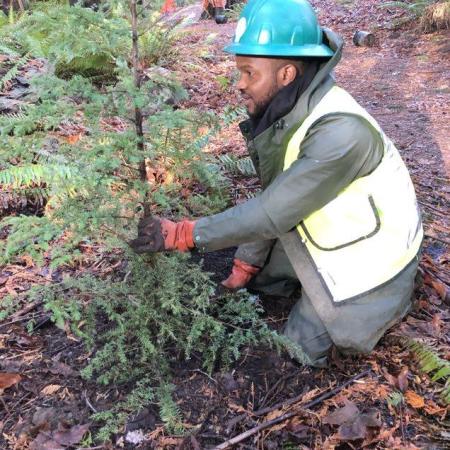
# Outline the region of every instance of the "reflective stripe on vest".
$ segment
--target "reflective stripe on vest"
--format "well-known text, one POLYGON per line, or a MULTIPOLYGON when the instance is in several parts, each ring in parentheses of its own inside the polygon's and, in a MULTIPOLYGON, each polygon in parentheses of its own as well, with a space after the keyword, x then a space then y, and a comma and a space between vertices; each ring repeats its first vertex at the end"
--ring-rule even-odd
POLYGON ((384 144, 384 155, 376 169, 370 174, 354 181, 333 200, 306 218, 298 225, 297 229, 308 250, 318 272, 325 284, 333 300, 339 302, 360 296, 388 282, 403 270, 419 251, 423 235, 420 215, 413 186, 408 172, 397 150, 381 129, 377 122, 344 90, 334 86, 322 99, 290 139, 286 150, 284 170, 288 169, 293 162, 297 160, 301 151, 301 144, 309 129, 323 116, 338 113, 349 113, 366 119, 380 135, 384 144))

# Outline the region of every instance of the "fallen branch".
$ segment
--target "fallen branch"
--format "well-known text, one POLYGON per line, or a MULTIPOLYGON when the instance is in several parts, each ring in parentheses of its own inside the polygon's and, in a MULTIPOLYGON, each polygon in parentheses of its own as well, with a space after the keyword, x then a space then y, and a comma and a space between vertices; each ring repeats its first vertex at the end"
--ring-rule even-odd
POLYGON ((425 231, 424 236, 430 239, 432 239, 441 242, 445 244, 450 245, 450 240, 433 235, 427 232, 426 233, 425 231))
POLYGON ((38 301, 29 304, 24 307, 20 310, 12 314, 10 317, 11 320, 16 320, 22 316, 23 316, 32 311, 36 308, 42 304, 42 301, 38 301))
POLYGON ((444 217, 448 217, 449 215, 448 213, 428 203, 418 200, 418 203, 426 208, 430 209, 431 210, 444 217))
MULTIPOLYGON (((278 417, 260 424, 232 438, 213 448, 213 450, 224 450, 242 441, 264 429, 284 421, 298 414, 301 409, 296 407, 296 410, 284 414, 278 417)), ((341 385, 319 396, 315 399, 302 406, 301 410, 305 410, 317 405, 336 394, 355 381, 371 373, 371 369, 369 369, 352 378, 341 385)), ((279 408, 281 406, 288 406, 300 400, 304 394, 293 398, 283 403, 280 403, 270 408, 265 408, 261 411, 257 411, 253 414, 258 415, 265 414, 279 408)))

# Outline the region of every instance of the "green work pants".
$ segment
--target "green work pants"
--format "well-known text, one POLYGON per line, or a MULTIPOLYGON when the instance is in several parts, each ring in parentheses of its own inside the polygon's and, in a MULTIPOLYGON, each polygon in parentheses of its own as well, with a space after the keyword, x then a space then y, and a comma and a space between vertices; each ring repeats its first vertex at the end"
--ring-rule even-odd
MULTIPOLYGON (((308 296, 303 292, 290 312, 288 320, 283 330, 283 334, 300 346, 310 359, 313 366, 320 367, 325 367, 327 363, 327 354, 332 345, 332 341, 323 323, 317 314, 308 296)), ((262 270, 249 285, 249 288, 261 293, 272 296, 288 297, 300 291, 300 284, 280 242, 277 241, 271 252, 267 263, 262 270)))
MULTIPOLYGON (((406 315, 411 307, 411 300, 418 263, 418 255, 401 273, 383 286, 347 303, 338 306, 339 314, 328 330, 316 311, 310 299, 303 289, 287 320, 283 333, 294 342, 302 347, 304 351, 309 357, 313 366, 324 367, 327 363, 327 354, 334 342, 343 353, 366 353, 370 352, 387 329, 406 315), (329 330, 334 336, 332 341, 329 330)), ((288 297, 299 291, 300 284, 292 267, 279 241, 277 241, 267 259, 265 266, 249 285, 250 288, 262 293, 275 296, 288 297)))

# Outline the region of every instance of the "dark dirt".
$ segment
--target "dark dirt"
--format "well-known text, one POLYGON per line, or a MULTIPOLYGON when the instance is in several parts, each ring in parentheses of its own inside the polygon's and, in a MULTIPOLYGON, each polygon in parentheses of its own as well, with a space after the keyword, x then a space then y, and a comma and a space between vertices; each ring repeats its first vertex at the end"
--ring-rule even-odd
MULTIPOLYGON (((142 429, 147 440, 138 447, 123 443, 123 436, 118 436, 114 444, 97 448, 209 448, 277 414, 254 418, 252 412, 304 393, 305 401, 369 368, 371 373, 311 410, 303 410, 293 419, 255 435, 237 447, 244 449, 362 449, 362 439, 344 443, 335 426, 323 422, 329 413, 352 401, 363 413, 373 408, 379 412, 382 425, 376 428, 372 441, 366 438, 365 448, 390 449, 449 449, 447 408, 440 402, 436 384, 419 372, 408 350, 399 344, 397 334, 417 335, 434 345, 450 361, 448 288, 450 284, 449 261, 449 188, 447 173, 450 165, 448 105, 449 53, 447 30, 423 35, 411 23, 392 30, 391 23, 404 15, 394 10, 378 9, 378 2, 367 0, 352 2, 315 0, 315 4, 323 23, 343 35, 346 42, 343 60, 336 72, 337 79, 371 112, 398 146, 411 172, 423 210, 426 236, 415 310, 406 320, 382 340, 371 355, 352 358, 334 354, 331 369, 323 370, 300 367, 286 356, 253 348, 247 349, 239 362, 227 372, 204 373, 197 358, 174 367, 177 400, 186 426, 193 433, 186 438, 166 435, 153 405, 128 425, 127 431, 142 429), (425 400, 425 408, 406 402, 400 409, 389 406, 385 398, 396 389, 387 374, 398 375, 404 366, 408 368, 409 389, 425 400), (351 43, 352 33, 358 29, 373 30, 378 41, 375 48, 356 48, 351 43)), ((3 392, 0 416, 0 449, 25 449, 46 409, 51 420, 64 421, 68 424, 86 424, 92 411, 106 409, 123 396, 126 390, 115 387, 102 388, 82 380, 78 373, 89 355, 72 335, 56 328, 48 319, 48 314, 38 306, 14 322, 8 319, 0 324, 1 371, 22 373, 25 380, 3 392), (32 336, 25 331, 30 319, 40 324, 32 336), (54 395, 45 395, 42 388, 56 385, 54 395)), ((220 50, 231 38, 235 24, 218 25, 209 20, 192 26, 178 44, 180 56, 176 69, 191 94, 184 106, 220 112, 229 104, 238 104, 239 100, 232 86, 235 75, 233 61, 220 50)), ((25 290, 33 283, 52 279, 53 274, 40 272, 28 261, 0 270, 0 295, 25 290)), ((244 143, 234 122, 209 144, 208 151, 217 155, 229 153, 239 156, 245 155, 244 143)), ((233 250, 193 256, 197 260, 204 259, 204 270, 214 272, 214 280, 219 282, 227 276, 231 268, 233 250)), ((262 298, 269 326, 280 329, 293 303, 271 298, 262 298)), ((90 256, 83 269, 94 272, 121 270, 114 255, 90 256)), ((232 199, 236 202, 245 200, 249 190, 255 191, 255 180, 250 178, 232 178, 232 199)))

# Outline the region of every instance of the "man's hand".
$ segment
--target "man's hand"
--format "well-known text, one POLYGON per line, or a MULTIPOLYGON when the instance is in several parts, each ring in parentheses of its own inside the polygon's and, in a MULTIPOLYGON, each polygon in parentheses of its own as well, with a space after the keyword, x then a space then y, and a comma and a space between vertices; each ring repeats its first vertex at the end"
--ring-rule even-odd
POLYGON ((178 223, 165 219, 160 219, 157 217, 147 217, 140 220, 138 226, 138 237, 129 243, 136 253, 157 252, 173 250, 184 251, 194 248, 193 233, 195 221, 184 220, 178 223))
POLYGON ((225 287, 231 289, 235 289, 242 288, 248 284, 252 277, 261 270, 257 267, 253 266, 238 259, 234 259, 234 264, 230 276, 225 280, 220 283, 225 287))

